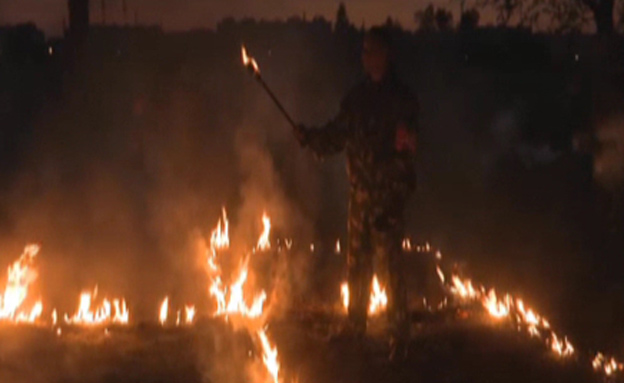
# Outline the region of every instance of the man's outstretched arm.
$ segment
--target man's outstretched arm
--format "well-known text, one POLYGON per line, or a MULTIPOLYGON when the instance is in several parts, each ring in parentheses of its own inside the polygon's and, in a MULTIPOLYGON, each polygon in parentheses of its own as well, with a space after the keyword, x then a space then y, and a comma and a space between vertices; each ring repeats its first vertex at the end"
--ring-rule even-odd
POLYGON ((295 131, 295 135, 299 143, 304 147, 308 147, 321 159, 338 153, 344 150, 347 140, 349 124, 349 114, 343 101, 340 111, 337 116, 322 127, 318 128, 309 128, 299 125, 295 131))

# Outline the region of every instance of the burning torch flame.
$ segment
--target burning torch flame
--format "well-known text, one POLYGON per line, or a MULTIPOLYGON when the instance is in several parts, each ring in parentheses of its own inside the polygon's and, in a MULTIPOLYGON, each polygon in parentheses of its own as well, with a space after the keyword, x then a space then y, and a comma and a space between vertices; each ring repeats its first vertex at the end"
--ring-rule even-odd
POLYGON ((256 61, 253 57, 249 56, 247 51, 244 45, 242 46, 241 47, 241 53, 243 64, 249 69, 253 71, 255 75, 260 75, 260 70, 258 65, 256 61))
POLYGON ((160 307, 159 314, 159 320, 160 324, 164 326, 166 322, 168 317, 169 301, 169 297, 165 297, 160 307))

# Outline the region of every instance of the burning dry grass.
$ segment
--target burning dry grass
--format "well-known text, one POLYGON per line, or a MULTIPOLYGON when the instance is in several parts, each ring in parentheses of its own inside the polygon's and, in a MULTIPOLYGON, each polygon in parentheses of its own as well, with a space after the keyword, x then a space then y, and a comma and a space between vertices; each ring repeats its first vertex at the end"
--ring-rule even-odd
MULTIPOLYGON (((9 266, 4 292, 0 297, 0 320, 13 325, 26 322, 41 326, 32 330, 37 337, 42 337, 45 347, 62 348, 69 354, 76 343, 85 342, 93 347, 110 347, 109 352, 123 354, 112 359, 123 364, 122 359, 135 348, 141 348, 154 339, 161 342, 167 331, 183 331, 182 325, 186 325, 188 332, 176 332, 174 338, 198 332, 196 307, 188 303, 177 310, 172 309, 169 297, 164 298, 158 311, 159 327, 132 327, 128 305, 123 298, 98 298, 98 288, 81 294, 76 312, 72 315, 65 314, 61 323, 56 309, 51 311, 49 323, 41 318, 44 311, 42 302, 28 295, 38 276, 35 259, 39 251, 39 246, 29 244, 18 259, 9 266), (50 324, 54 331, 48 330, 50 324)), ((267 330, 271 315, 271 300, 277 296, 262 289, 250 266, 250 260, 261 253, 271 251, 271 220, 266 213, 261 217, 262 228, 255 245, 239 257, 240 262, 233 272, 227 273, 222 266, 222 260, 235 256, 230 246, 229 223, 225 209, 216 227, 212 232, 206 252, 205 268, 210 282, 206 293, 214 301, 214 311, 209 315, 211 331, 215 329, 215 322, 235 333, 242 333, 249 342, 244 347, 252 357, 258 350, 258 357, 253 359, 263 367, 248 369, 246 379, 258 382, 270 382, 277 383, 287 381, 279 367, 284 364, 276 343, 271 339, 267 330)), ((440 265, 442 253, 431 251, 430 246, 414 246, 407 240, 402 244, 405 251, 415 250, 434 255, 437 277, 451 301, 446 300, 435 310, 429 307, 429 312, 453 312, 455 320, 481 316, 490 324, 507 324, 506 328, 517 334, 524 334, 533 344, 538 343, 558 359, 576 361, 588 366, 605 378, 612 380, 624 369, 624 365, 612 357, 599 353, 591 355, 578 351, 567 337, 556 332, 549 322, 521 299, 489 289, 455 273, 446 274, 440 265)), ((375 275, 372 280, 369 313, 371 317, 384 312, 388 303, 387 293, 382 281, 375 275)), ((343 282, 341 289, 342 314, 348 308, 350 297, 348 285, 343 282)), ((20 381, 13 379, 5 379, 1 381, 20 381)), ((338 241, 335 250, 340 251, 338 241)), ((4 371, 5 376, 13 373, 4 371)), ((15 371, 22 371, 18 366, 15 371)), ((30 344, 23 347, 34 347, 30 344)))
POLYGON ((34 263, 37 255, 40 249, 38 245, 33 244, 25 247, 24 251, 20 257, 12 264, 8 268, 8 273, 6 285, 3 293, 0 297, 0 321, 10 321, 19 323, 23 322, 34 323, 41 316, 43 308, 41 301, 37 301, 30 310, 25 309, 25 305, 31 285, 37 280, 38 276, 34 263))

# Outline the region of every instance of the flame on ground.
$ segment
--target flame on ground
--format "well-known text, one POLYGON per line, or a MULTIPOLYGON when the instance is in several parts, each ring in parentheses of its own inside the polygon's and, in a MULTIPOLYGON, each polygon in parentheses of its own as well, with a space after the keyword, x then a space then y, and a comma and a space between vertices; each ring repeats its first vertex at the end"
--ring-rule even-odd
POLYGON ((257 334, 260 340, 263 352, 262 360, 267 370, 271 376, 274 383, 279 383, 279 372, 280 366, 277 359, 278 355, 277 347, 272 347, 264 330, 259 330, 257 334))
POLYGON ((105 297, 99 306, 93 308, 92 304, 97 295, 97 286, 93 292, 83 292, 80 296, 79 306, 75 314, 70 317, 66 314, 64 319, 67 324, 90 326, 91 325, 97 325, 109 323, 125 325, 129 323, 129 311, 125 299, 116 299, 110 300, 105 297))
POLYGON ((230 245, 229 232, 229 223, 226 210, 222 207, 222 216, 219 220, 216 228, 212 231, 210 239, 210 247, 207 262, 209 270, 212 274, 218 273, 219 269, 217 257, 217 251, 228 249, 230 245))
POLYGON ((4 320, 22 323, 24 322, 33 323, 40 317, 43 309, 43 304, 39 301, 35 303, 31 310, 23 310, 22 307, 27 298, 30 285, 38 278, 38 274, 34 266, 34 261, 40 249, 39 245, 31 244, 26 246, 20 258, 8 267, 8 274, 5 289, 2 295, 0 295, 0 321, 4 320))
POLYGON ((185 323, 188 325, 194 324, 193 323, 196 313, 196 311, 195 306, 191 306, 187 305, 186 307, 185 305, 185 323))
MULTIPOLYGON (((265 319, 264 304, 267 298, 267 293, 263 290, 254 294, 250 300, 246 294, 246 285, 249 275, 249 266, 250 254, 245 257, 229 286, 223 282, 221 269, 218 256, 221 251, 229 248, 227 217, 224 208, 223 213, 223 221, 220 220, 211 237, 210 250, 208 262, 211 282, 209 289, 210 296, 214 298, 217 308, 214 315, 218 317, 223 317, 226 321, 233 316, 244 319, 253 319, 262 318, 260 322, 256 320, 252 321, 244 321, 243 325, 251 334, 255 334, 259 339, 263 354, 262 359, 264 366, 271 377, 274 383, 278 383, 279 364, 277 359, 278 353, 276 346, 272 346, 263 327, 265 319)), ((265 212, 262 217, 263 228, 252 254, 257 250, 262 251, 268 251, 271 247, 270 239, 271 222, 269 217, 265 212)), ((243 56, 245 60, 246 53, 243 47, 243 56)), ((194 317, 194 308, 190 316, 194 317)), ((290 248, 292 241, 286 245, 290 248)), ((187 321, 189 317, 189 311, 187 311, 187 321)))
MULTIPOLYGON (((240 266, 234 281, 230 286, 226 286, 223 282, 218 260, 218 251, 229 248, 229 239, 227 231, 227 216, 224 208, 223 213, 223 230, 221 220, 220 220, 211 238, 211 246, 209 258, 211 284, 209 288, 209 294, 215 299, 217 306, 215 316, 224 316, 227 318, 232 315, 236 315, 246 318, 259 318, 263 313, 263 307, 267 296, 264 290, 256 294, 248 305, 248 300, 245 295, 245 286, 248 279, 249 271, 249 256, 247 256, 240 266), (227 241, 223 238, 228 238, 227 241)), ((271 222, 269 217, 265 212, 262 218, 263 226, 263 230, 257 242, 256 248, 262 251, 270 249, 270 240, 271 222)))
POLYGON ((212 231, 210 243, 212 248, 216 250, 225 249, 229 248, 230 243, 229 236, 229 223, 226 210, 222 207, 222 216, 219 220, 216 228, 212 231))
POLYGON ((164 326, 167 321, 168 317, 169 305, 169 297, 165 297, 163 301, 160 306, 159 313, 159 320, 160 324, 164 326))
POLYGON ((248 258, 241 267, 237 278, 233 284, 228 287, 223 284, 220 277, 216 277, 211 286, 209 291, 211 296, 215 298, 217 305, 217 310, 214 316, 223 316, 238 315, 249 318, 256 318, 262 315, 264 303, 267 297, 263 290, 253 298, 251 306, 247 304, 245 298, 244 289, 248 276, 248 258))
MULTIPOLYGON (((545 343, 556 356, 563 357, 569 357, 575 354, 575 349, 571 342, 565 337, 561 338, 552 330, 548 321, 540 316, 532 309, 526 307, 524 302, 520 299, 515 299, 510 294, 506 294, 499 296, 493 288, 487 291, 483 286, 475 287, 470 279, 461 279, 458 275, 452 275, 450 285, 448 289, 453 296, 464 302, 479 302, 491 319, 498 320, 507 319, 512 321, 517 325, 519 329, 523 329, 532 337, 544 339, 545 343)), ((437 274, 443 284, 445 284, 446 278, 442 270, 437 266, 437 274)))
POLYGON ((624 364, 617 361, 612 357, 607 358, 603 354, 598 352, 592 361, 592 366, 595 371, 603 373, 608 377, 610 377, 615 374, 624 370, 624 364))
POLYGON ((388 303, 388 299, 386 289, 380 285, 377 275, 375 275, 372 280, 371 293, 368 313, 369 312, 370 315, 374 315, 386 309, 388 303))
MULTIPOLYGON (((368 311, 369 315, 376 315, 382 312, 387 308, 388 298, 386 290, 379 281, 377 275, 374 275, 372 280, 368 311)), ((341 297, 344 310, 348 310, 350 299, 350 290, 347 282, 343 282, 341 285, 341 297)))
POLYGON ((270 239, 269 239, 271 228, 271 222, 269 218, 266 213, 263 213, 262 221, 263 225, 263 231, 258 240, 256 248, 261 251, 265 251, 271 248, 270 239))
POLYGON ((341 296, 343 308, 346 310, 348 310, 349 303, 350 299, 350 294, 349 287, 347 282, 343 282, 341 285, 341 296))
POLYGON ((402 247, 404 251, 410 251, 412 250, 412 246, 411 241, 409 238, 404 238, 402 242, 402 247))

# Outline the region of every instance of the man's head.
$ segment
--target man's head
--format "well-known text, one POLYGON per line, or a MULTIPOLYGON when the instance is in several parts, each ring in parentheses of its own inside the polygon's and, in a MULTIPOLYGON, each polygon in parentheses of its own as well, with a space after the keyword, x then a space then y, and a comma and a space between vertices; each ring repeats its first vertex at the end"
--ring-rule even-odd
POLYGON ((362 56, 362 61, 365 73, 370 77, 373 82, 381 82, 386 76, 390 69, 392 54, 392 47, 391 38, 387 30, 381 27, 372 27, 366 34, 364 38, 362 56))

